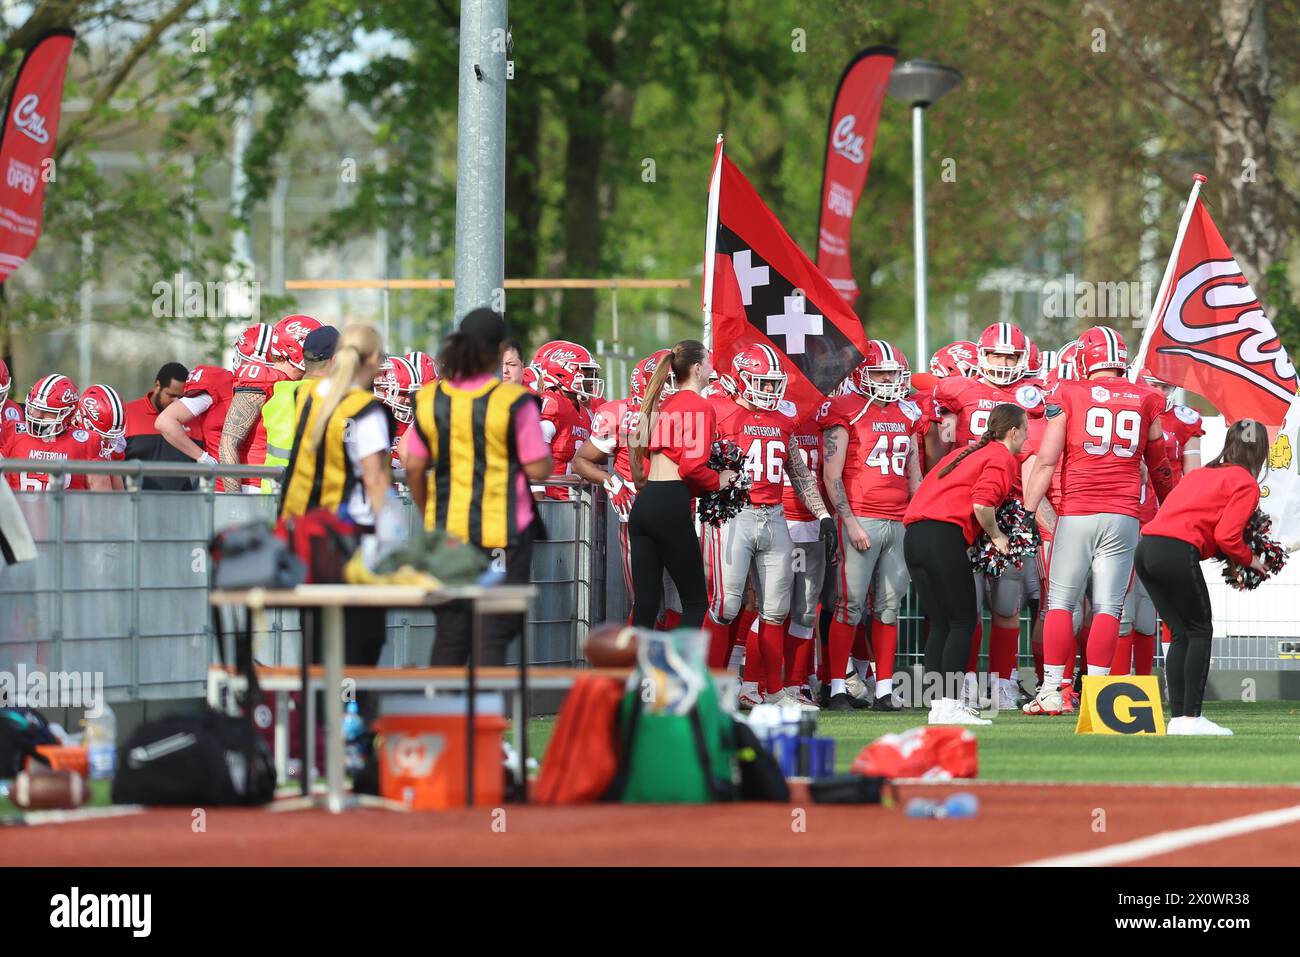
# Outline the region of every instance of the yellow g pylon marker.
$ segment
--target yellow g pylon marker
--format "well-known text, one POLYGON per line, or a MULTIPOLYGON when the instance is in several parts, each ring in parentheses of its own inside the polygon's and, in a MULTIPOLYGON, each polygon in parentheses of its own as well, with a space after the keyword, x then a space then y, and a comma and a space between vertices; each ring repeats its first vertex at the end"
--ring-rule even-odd
POLYGON ((1084 676, 1075 734, 1165 735, 1165 724, 1158 681, 1154 675, 1139 676, 1084 676))

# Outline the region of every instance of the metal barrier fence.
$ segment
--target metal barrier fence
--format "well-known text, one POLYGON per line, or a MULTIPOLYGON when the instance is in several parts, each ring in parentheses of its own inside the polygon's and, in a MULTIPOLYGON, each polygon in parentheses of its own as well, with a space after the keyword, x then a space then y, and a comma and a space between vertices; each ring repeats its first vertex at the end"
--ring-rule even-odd
MULTIPOLYGON (((38 545, 37 561, 0 570, 0 671, 14 672, 19 665, 51 671, 102 672, 110 701, 201 696, 212 651, 208 589, 207 545, 216 531, 244 521, 274 518, 274 496, 215 493, 213 478, 219 474, 276 477, 279 470, 152 463, 81 463, 43 463, 51 472, 110 472, 126 476, 130 488, 120 493, 65 492, 16 494, 38 545), (201 490, 193 492, 140 491, 139 478, 156 474, 202 475, 201 490)), ((630 608, 620 568, 617 521, 609 516, 602 489, 568 481, 570 500, 547 500, 538 504, 549 534, 535 549, 532 574, 540 593, 529 619, 530 662, 541 664, 578 664, 580 640, 595 622, 625 620, 630 608)), ((1300 564, 1248 595, 1222 586, 1214 563, 1204 566, 1216 612, 1215 670, 1269 671, 1300 670, 1300 617, 1295 614, 1300 564)), ((382 664, 399 666, 427 664, 436 629, 431 612, 390 612, 382 664)), ((258 659, 277 664, 297 664, 301 637, 295 612, 268 612, 256 638, 258 659)), ((900 617, 898 667, 904 668, 921 661, 925 627, 913 593, 908 593, 900 617)), ((1027 621, 1022 629, 1020 668, 1032 672, 1027 621)), ((422 521, 407 501, 407 522, 414 531, 422 521)), ((0 471, 21 464, 0 460, 0 471)))
MULTIPOLYGON (((278 478, 279 470, 245 467, 191 466, 156 463, 41 463, 51 472, 121 474, 129 485, 124 492, 53 491, 15 493, 38 547, 36 561, 0 569, 0 671, 15 673, 21 665, 29 671, 103 673, 106 696, 113 701, 202 696, 213 654, 207 545, 218 530, 253 520, 274 521, 275 496, 215 492, 216 475, 278 478), (145 491, 138 487, 142 476, 179 474, 202 475, 201 489, 189 492, 145 491)), ((604 490, 561 480, 547 484, 570 486, 569 499, 537 503, 549 536, 535 547, 532 575, 540 590, 527 624, 531 663, 576 665, 580 640, 592 623, 605 620, 609 556, 617 563, 617 548, 607 549, 604 490)), ((436 630, 433 612, 390 611, 382 665, 427 665, 436 630)), ((275 610, 254 623, 257 658, 267 663, 293 665, 300 660, 301 635, 296 612, 275 610)), ((420 529, 422 520, 408 499, 402 500, 410 530, 420 529)), ((612 574, 621 595, 624 585, 616 563, 612 574)), ((0 460, 0 472, 21 467, 10 460, 0 460)))

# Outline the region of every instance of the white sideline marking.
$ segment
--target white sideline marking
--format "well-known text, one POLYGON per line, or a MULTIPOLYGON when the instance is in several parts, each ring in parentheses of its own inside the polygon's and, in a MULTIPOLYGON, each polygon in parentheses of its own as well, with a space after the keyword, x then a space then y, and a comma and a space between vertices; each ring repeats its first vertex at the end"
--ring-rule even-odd
POLYGON ((130 816, 143 813, 146 809, 143 805, 116 805, 103 807, 85 807, 77 809, 32 811, 22 815, 21 823, 30 826, 37 826, 53 824, 75 823, 107 818, 130 816))
POLYGON ((1042 859, 1025 863, 1018 866, 1037 867, 1074 867, 1109 866, 1143 859, 1231 837, 1300 822, 1300 803, 1291 807, 1233 818, 1210 824, 1168 831, 1090 851, 1042 859))

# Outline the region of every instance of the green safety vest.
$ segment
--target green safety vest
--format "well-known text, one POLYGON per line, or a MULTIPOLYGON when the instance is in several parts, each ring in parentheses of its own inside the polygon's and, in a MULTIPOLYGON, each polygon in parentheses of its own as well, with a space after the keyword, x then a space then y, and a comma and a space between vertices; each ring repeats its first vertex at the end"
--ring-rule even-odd
MULTIPOLYGON (((266 431, 267 442, 265 466, 283 468, 288 465, 292 448, 296 418, 296 390, 304 382, 316 383, 319 379, 302 379, 294 381, 282 381, 275 384, 271 398, 264 403, 261 414, 266 431)), ((262 483, 262 492, 270 494, 273 490, 270 480, 264 479, 262 483)))

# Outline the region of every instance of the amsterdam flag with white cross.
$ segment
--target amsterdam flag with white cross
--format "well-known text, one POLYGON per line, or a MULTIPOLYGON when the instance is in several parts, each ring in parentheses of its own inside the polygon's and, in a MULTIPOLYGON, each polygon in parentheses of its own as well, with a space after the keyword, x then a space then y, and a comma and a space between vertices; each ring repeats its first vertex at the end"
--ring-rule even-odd
POLYGON ((786 395, 802 411, 821 403, 863 359, 868 341, 861 322, 819 269, 798 247, 750 184, 719 148, 715 161, 722 166, 714 181, 719 191, 712 296, 714 366, 721 373, 731 373, 734 354, 751 344, 773 345, 789 377, 786 395))

